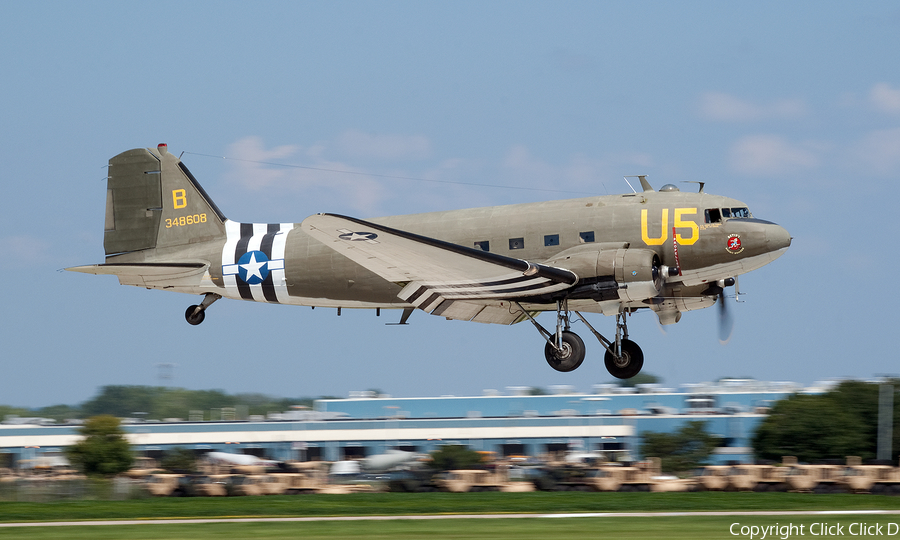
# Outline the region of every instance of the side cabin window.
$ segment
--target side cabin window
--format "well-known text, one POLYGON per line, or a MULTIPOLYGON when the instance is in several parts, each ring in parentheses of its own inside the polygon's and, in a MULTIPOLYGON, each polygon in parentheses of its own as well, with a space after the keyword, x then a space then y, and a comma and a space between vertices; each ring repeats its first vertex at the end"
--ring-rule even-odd
POLYGON ((490 251, 490 248, 489 241, 475 241, 474 244, 475 249, 479 249, 486 252, 490 251))
POLYGON ((709 224, 710 223, 721 223, 721 214, 719 209, 706 209, 705 212, 705 222, 709 224))
POLYGON ((554 234, 550 235, 544 235, 544 246, 559 246, 559 234, 554 234))
POLYGON ((509 239, 509 249, 511 250, 524 249, 524 237, 514 238, 509 239))
POLYGON ((581 243, 591 243, 595 242, 595 238, 594 231, 589 231, 585 232, 579 232, 579 238, 581 243))

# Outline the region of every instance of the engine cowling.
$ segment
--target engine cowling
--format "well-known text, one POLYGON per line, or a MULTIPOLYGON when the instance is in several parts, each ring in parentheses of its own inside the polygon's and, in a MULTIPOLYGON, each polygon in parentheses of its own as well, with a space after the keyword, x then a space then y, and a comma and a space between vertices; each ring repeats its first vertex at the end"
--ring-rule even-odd
POLYGON ((594 246, 584 245, 564 251, 545 263, 549 265, 567 269, 579 276, 579 284, 571 292, 573 297, 593 298, 598 301, 619 299, 625 301, 640 301, 655 297, 660 293, 664 284, 663 269, 658 255, 650 249, 629 248, 622 244, 607 246, 594 246))
POLYGON ((661 273, 661 263, 657 254, 651 250, 643 249, 600 250, 597 263, 597 276, 612 275, 619 286, 619 295, 623 300, 632 301, 640 301, 657 296, 663 288, 663 277, 661 273))

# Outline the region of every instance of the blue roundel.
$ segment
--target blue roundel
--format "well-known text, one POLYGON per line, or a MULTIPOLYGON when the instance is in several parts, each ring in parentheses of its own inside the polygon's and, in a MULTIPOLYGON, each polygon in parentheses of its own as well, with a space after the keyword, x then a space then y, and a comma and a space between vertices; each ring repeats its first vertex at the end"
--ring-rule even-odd
POLYGON ((250 251, 241 256, 238 262, 238 273, 241 280, 251 285, 262 283, 269 275, 268 262, 267 256, 262 251, 250 251))

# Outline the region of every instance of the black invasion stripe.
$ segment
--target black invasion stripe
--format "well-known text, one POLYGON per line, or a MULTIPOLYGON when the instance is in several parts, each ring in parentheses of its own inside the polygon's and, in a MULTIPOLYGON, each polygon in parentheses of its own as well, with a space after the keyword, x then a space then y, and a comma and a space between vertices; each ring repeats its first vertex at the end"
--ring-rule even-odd
MULTIPOLYGON (((260 249, 270 261, 272 258, 272 248, 275 236, 280 229, 280 224, 268 224, 267 232, 260 245, 260 249)), ((278 303, 274 285, 274 280, 271 270, 261 284, 263 293, 266 300, 270 302, 278 303)))
MULTIPOLYGON (((235 254, 235 263, 237 263, 241 256, 245 254, 251 238, 253 234, 253 224, 247 223, 240 223, 240 238, 236 245, 235 254)), ((249 285, 241 279, 239 271, 236 277, 237 286, 242 299, 249 300, 253 299, 252 293, 249 285)))
POLYGON ((414 301, 417 299, 428 290, 427 288, 423 286, 424 287, 419 287, 415 292, 406 299, 408 303, 414 304, 414 301))
POLYGON ((516 276, 516 277, 498 281, 481 283, 477 286, 490 287, 502 286, 504 285, 522 281, 526 279, 532 279, 536 276, 516 276))
POLYGON ((428 306, 432 304, 434 302, 439 298, 440 298, 440 294, 436 293, 432 293, 426 300, 426 301, 421 303, 417 305, 423 309, 428 306))
MULTIPOLYGON (((549 283, 556 284, 547 278, 535 278, 534 276, 521 276, 513 279, 497 282, 476 283, 460 284, 434 284, 431 288, 435 290, 448 291, 461 291, 479 289, 489 289, 500 286, 531 281, 536 279, 542 280, 533 285, 543 286, 549 283)), ((498 289, 494 291, 486 291, 489 292, 501 292, 504 290, 516 290, 513 288, 508 289, 498 289)))
POLYGON ((438 306, 431 314, 438 316, 442 315, 454 302, 449 300, 443 300, 438 306))
POLYGON ((542 289, 549 288, 548 284, 544 283, 539 283, 532 285, 499 290, 481 291, 443 291, 441 292, 444 296, 453 298, 458 297, 476 297, 489 298, 504 294, 511 293, 538 291, 542 289))

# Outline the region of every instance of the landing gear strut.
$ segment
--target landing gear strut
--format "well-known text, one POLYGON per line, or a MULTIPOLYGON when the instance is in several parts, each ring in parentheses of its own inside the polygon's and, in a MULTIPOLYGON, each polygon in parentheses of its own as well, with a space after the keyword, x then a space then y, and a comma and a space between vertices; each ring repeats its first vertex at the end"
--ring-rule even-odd
POLYGON ((215 293, 206 293, 202 302, 198 305, 192 305, 188 307, 185 313, 185 317, 187 322, 192 325, 198 325, 204 321, 205 317, 205 311, 212 303, 223 297, 215 293))
POLYGON ((608 349, 604 357, 605 365, 609 373, 615 377, 621 379, 628 379, 633 377, 639 373, 643 365, 643 354, 639 346, 631 340, 623 339, 620 344, 620 352, 618 356, 613 355, 608 349))
POLYGON ((545 357, 549 365, 554 369, 561 372, 569 372, 579 367, 585 358, 585 346, 582 339, 576 334, 570 331, 569 313, 566 300, 557 302, 557 318, 556 331, 552 333, 539 324, 530 314, 517 304, 519 308, 529 319, 547 342, 545 346, 545 357))
POLYGON ((616 316, 616 336, 614 341, 608 340, 594 329, 580 313, 576 312, 580 318, 606 349, 604 360, 606 368, 611 375, 619 379, 630 379, 639 373, 643 365, 643 354, 639 346, 634 342, 628 339, 627 320, 628 312, 622 310, 616 316))
POLYGON ((545 357, 549 365, 559 372, 568 372, 573 370, 580 366, 584 359, 586 350, 583 340, 575 333, 568 331, 563 331, 560 337, 560 341, 558 346, 548 341, 545 347, 545 357))
MULTIPOLYGON (((569 372, 579 367, 585 358, 585 346, 583 340, 576 334, 570 331, 570 320, 567 300, 557 301, 557 317, 556 332, 550 332, 542 326, 526 311, 519 304, 518 306, 547 341, 544 352, 548 364, 554 369, 561 372, 569 372)), ((597 338, 606 350, 604 359, 606 368, 612 376, 621 379, 628 379, 638 374, 643 366, 643 353, 636 343, 628 339, 627 322, 628 311, 622 310, 616 317, 616 335, 614 340, 609 340, 595 330, 581 313, 573 311, 597 338)))

